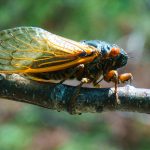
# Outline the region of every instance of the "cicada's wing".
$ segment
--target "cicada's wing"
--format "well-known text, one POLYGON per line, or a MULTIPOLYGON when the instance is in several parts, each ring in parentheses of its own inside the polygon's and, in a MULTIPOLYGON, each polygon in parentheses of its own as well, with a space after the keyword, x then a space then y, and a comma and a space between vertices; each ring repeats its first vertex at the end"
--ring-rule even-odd
POLYGON ((0 32, 0 73, 26 73, 33 72, 31 73, 43 72, 47 72, 60 70, 68 68, 82 63, 86 63, 93 60, 94 59, 96 55, 91 55, 95 50, 92 46, 92 48, 87 45, 82 45, 82 44, 62 37, 55 35, 40 28, 30 27, 19 27, 12 29, 4 30, 0 32))

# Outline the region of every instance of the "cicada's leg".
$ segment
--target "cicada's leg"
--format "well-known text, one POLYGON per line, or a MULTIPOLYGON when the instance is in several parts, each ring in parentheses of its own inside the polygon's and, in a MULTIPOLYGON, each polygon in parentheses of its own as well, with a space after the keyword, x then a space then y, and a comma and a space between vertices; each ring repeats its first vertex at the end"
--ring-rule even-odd
POLYGON ((126 73, 119 75, 118 76, 118 72, 116 70, 112 70, 110 71, 104 76, 104 80, 108 82, 112 81, 113 82, 115 83, 115 92, 116 100, 117 104, 120 104, 120 101, 118 97, 118 84, 121 83, 125 83, 126 81, 130 81, 130 84, 133 78, 132 74, 130 73, 126 73))
MULTIPOLYGON (((118 76, 118 83, 124 83, 128 81, 129 81, 131 85, 131 81, 133 80, 133 77, 131 73, 125 73, 118 76)), ((119 100, 118 98, 119 102, 121 101, 119 100)), ((118 94, 117 95, 118 97, 118 94)))
MULTIPOLYGON (((72 99, 68 102, 68 112, 71 114, 75 114, 76 113, 75 110, 77 99, 80 93, 80 90, 83 84, 88 83, 91 81, 87 78, 82 78, 81 82, 77 87, 75 91, 75 94, 74 94, 72 99)), ((80 112, 79 115, 81 114, 80 112)))
POLYGON ((119 74, 118 81, 119 79, 119 83, 124 83, 128 81, 130 82, 130 85, 133 79, 133 77, 131 73, 125 73, 120 75, 119 74))
MULTIPOLYGON (((69 101, 67 105, 67 109, 70 114, 74 114, 75 112, 75 106, 77 98, 80 92, 80 89, 84 83, 87 83, 88 79, 84 78, 83 78, 80 84, 78 85, 74 95, 73 94, 73 98, 69 101)), ((78 76, 78 75, 82 75, 82 74, 84 70, 84 64, 82 64, 78 65, 77 67, 75 67, 73 71, 69 74, 68 75, 65 79, 61 80, 60 82, 55 85, 56 86, 60 85, 61 84, 67 80, 68 79, 75 74, 78 76)))
POLYGON ((100 83, 103 79, 102 77, 99 81, 95 80, 93 82, 93 86, 97 88, 103 87, 100 85, 100 83))
POLYGON ((108 82, 112 81, 113 82, 115 83, 115 91, 116 103, 119 104, 120 104, 120 101, 118 97, 118 72, 116 70, 112 70, 110 71, 104 76, 104 80, 108 82))

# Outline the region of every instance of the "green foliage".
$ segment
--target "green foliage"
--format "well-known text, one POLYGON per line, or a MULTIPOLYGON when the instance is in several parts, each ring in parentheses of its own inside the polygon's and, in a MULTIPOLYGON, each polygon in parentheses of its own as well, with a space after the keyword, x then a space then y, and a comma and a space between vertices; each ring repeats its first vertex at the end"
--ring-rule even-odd
POLYGON ((16 149, 14 150, 25 149, 28 145, 29 143, 30 145, 31 140, 31 136, 33 131, 28 128, 27 128, 23 126, 24 127, 17 126, 13 124, 4 124, 6 125, 1 125, 0 130, 0 149, 5 150, 16 149))
POLYGON ((149 29, 150 20, 149 19, 149 9, 146 1, 114 0, 115 1, 105 0, 106 1, 98 0, 91 0, 87 1, 85 0, 81 1, 71 0, 57 0, 53 1, 45 0, 41 1, 41 0, 34 1, 24 0, 18 1, 20 0, 12 0, 14 1, 7 0, 4 4, 0 5, 0 21, 1 19, 0 29, 4 29, 9 28, 16 26, 37 26, 45 28, 52 32, 64 35, 73 38, 77 39, 77 40, 85 38, 92 39, 106 39, 114 40, 123 35, 133 30, 140 30, 146 33, 149 29))

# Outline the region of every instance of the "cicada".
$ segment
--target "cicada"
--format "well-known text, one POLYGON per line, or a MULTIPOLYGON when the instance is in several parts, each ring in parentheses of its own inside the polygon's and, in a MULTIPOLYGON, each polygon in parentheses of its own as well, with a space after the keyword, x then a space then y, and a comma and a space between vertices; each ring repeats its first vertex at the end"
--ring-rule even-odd
POLYGON ((126 65, 127 64, 128 56, 126 52, 121 48, 114 44, 110 44, 106 42, 97 40, 86 40, 79 42, 74 41, 51 33, 43 29, 35 27, 18 27, 16 28, 4 30, 0 32, 0 73, 11 74, 13 73, 22 74, 29 78, 33 80, 44 82, 49 82, 52 80, 61 80, 61 83, 66 80, 75 78, 81 82, 78 87, 80 87, 85 83, 91 83, 95 86, 103 79, 108 82, 115 82, 115 92, 117 96, 117 85, 124 82, 132 79, 132 73, 126 73, 118 75, 117 69, 126 65))

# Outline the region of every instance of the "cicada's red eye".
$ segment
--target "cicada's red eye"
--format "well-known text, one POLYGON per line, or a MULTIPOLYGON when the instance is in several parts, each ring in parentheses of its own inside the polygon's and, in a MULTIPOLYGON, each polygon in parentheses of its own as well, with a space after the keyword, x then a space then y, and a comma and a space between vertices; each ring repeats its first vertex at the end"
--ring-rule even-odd
POLYGON ((112 47, 110 52, 109 55, 109 56, 114 57, 118 56, 120 53, 120 48, 116 47, 112 47))

